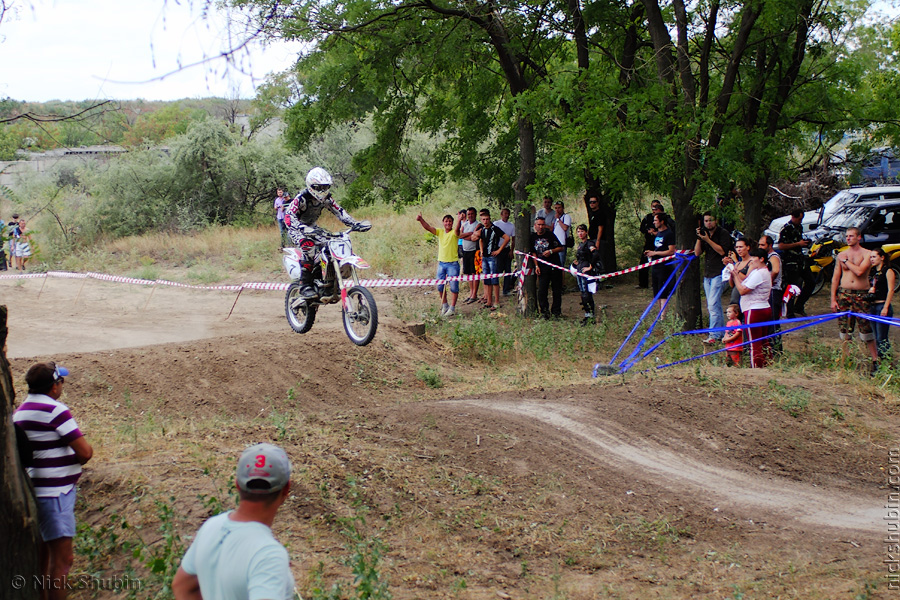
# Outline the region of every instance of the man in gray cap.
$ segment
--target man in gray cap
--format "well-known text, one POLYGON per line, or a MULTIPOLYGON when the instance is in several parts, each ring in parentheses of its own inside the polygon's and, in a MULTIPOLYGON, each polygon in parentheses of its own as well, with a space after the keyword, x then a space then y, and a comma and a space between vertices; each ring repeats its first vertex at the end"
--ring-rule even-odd
POLYGON ((278 510, 288 497, 290 489, 290 462, 284 450, 271 444, 261 443, 246 449, 240 457, 237 468, 236 483, 239 494, 238 509, 212 517, 203 524, 185 555, 173 581, 172 587, 176 600, 194 599, 241 600, 289 600, 293 598, 294 581, 290 571, 287 550, 273 536, 271 528, 278 510))

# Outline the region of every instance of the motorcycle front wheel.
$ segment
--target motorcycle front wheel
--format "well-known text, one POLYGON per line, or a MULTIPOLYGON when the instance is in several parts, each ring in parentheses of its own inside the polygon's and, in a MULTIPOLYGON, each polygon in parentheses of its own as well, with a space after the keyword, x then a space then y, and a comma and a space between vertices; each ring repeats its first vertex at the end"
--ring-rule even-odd
POLYGON ((377 308, 372 294, 364 287, 354 286, 347 291, 347 302, 343 309, 343 320, 346 333, 353 343, 360 346, 366 345, 374 338, 378 324, 378 317, 377 308))
POLYGON ((300 298, 300 284, 297 282, 292 282, 288 287, 285 298, 285 310, 287 321, 294 332, 299 333, 305 333, 309 331, 313 325, 316 316, 317 306, 309 304, 305 302, 297 302, 300 298))

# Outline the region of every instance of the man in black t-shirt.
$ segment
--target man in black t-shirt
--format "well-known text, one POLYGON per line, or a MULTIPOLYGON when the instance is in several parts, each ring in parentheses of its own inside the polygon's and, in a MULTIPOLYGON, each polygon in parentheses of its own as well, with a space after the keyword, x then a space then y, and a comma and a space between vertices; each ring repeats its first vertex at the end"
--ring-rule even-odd
POLYGON ((787 318, 793 318, 797 315, 806 316, 805 309, 805 304, 810 297, 815 286, 815 278, 810 269, 806 256, 802 253, 802 249, 810 245, 810 241, 802 237, 802 220, 805 213, 801 210, 792 211, 791 219, 781 230, 776 248, 781 253, 784 271, 783 284, 786 290, 788 285, 797 285, 802 289, 798 298, 789 300, 787 308, 787 318))
MULTIPOLYGON (((706 255, 703 274, 703 285, 709 316, 709 328, 714 329, 723 329, 726 324, 721 301, 724 285, 722 278, 722 273, 724 266, 722 260, 732 248, 732 240, 728 232, 718 226, 717 221, 710 211, 703 214, 703 225, 696 230, 697 238, 694 249, 695 256, 706 255)), ((720 342, 724 334, 723 330, 710 333, 704 343, 713 344, 720 342)))
MULTIPOLYGON (((607 241, 608 237, 606 229, 604 227, 604 215, 600 207, 598 195, 591 195, 588 199, 588 239, 593 241, 601 256, 605 258, 607 249, 607 241)), ((602 283, 600 287, 613 287, 608 283, 602 283)))
MULTIPOLYGON (((538 303, 542 318, 548 319, 551 315, 557 317, 561 315, 562 271, 549 265, 534 261, 538 278, 538 303), (548 298, 548 290, 552 287, 553 301, 551 307, 548 298)), ((541 217, 536 217, 533 231, 530 238, 530 254, 553 264, 557 264, 557 255, 567 249, 561 244, 552 230, 546 226, 545 220, 541 217)))
MULTIPOLYGON (((641 222, 640 227, 640 231, 644 237, 644 243, 640 264, 650 262, 646 255, 646 251, 653 250, 657 231, 653 223, 653 220, 656 214, 664 214, 664 209, 662 203, 655 199, 651 204, 651 213, 647 214, 641 222)), ((645 289, 649 287, 649 269, 645 268, 638 271, 638 275, 639 281, 638 288, 645 289)), ((674 233, 675 229, 675 225, 671 218, 666 217, 666 222, 669 229, 674 233)))
MULTIPOLYGON (((482 255, 482 274, 487 275, 499 273, 498 266, 498 257, 506 248, 510 241, 509 236, 493 223, 488 209, 481 209, 480 216, 482 227, 476 231, 473 237, 479 242, 482 255)), ((499 307, 499 281, 497 277, 484 279, 485 293, 487 300, 486 307, 493 311, 499 307)))

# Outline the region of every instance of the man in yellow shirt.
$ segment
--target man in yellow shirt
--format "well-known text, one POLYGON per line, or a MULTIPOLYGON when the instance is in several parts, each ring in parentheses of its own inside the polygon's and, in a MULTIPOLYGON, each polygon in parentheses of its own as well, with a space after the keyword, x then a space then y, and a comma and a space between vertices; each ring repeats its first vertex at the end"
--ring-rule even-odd
MULTIPOLYGON (((438 257, 437 280, 443 280, 449 277, 458 277, 460 273, 457 247, 459 240, 461 222, 458 218, 455 225, 452 215, 447 214, 442 218, 443 229, 439 230, 433 227, 426 222, 420 213, 416 218, 425 230, 438 237, 438 257)), ((440 295, 441 303, 441 316, 451 317, 456 314, 456 306, 459 290, 459 280, 449 281, 449 293, 445 293, 445 287, 441 282, 436 286, 440 295)))

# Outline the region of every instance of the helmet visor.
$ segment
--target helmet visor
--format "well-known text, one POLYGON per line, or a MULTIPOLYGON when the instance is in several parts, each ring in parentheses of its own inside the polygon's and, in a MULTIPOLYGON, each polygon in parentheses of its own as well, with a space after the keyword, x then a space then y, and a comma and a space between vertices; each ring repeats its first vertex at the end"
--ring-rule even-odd
POLYGON ((331 185, 327 184, 311 184, 311 189, 317 192, 326 192, 330 189, 331 185))

